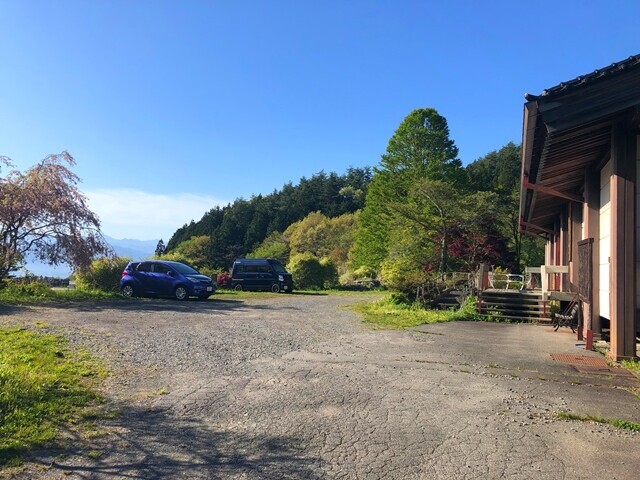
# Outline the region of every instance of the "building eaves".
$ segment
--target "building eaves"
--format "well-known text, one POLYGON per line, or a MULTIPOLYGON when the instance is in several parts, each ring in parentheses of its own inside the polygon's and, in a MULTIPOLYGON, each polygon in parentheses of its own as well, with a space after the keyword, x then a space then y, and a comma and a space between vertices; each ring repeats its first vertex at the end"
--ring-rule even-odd
POLYGON ((526 101, 541 100, 547 100, 556 96, 567 93, 615 76, 640 67, 640 54, 629 57, 622 61, 614 63, 606 67, 596 70, 593 72, 559 84, 543 91, 542 95, 537 95, 525 94, 526 101))

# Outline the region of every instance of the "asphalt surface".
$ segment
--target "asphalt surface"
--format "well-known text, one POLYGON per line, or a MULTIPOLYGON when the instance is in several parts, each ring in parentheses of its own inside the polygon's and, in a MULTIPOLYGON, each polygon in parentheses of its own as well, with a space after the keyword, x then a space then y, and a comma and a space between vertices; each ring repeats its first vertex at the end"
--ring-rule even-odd
POLYGON ((242 299, 228 295, 218 295, 208 302, 133 299, 129 301, 35 307, 0 307, 0 325, 23 325, 62 334, 106 361, 113 372, 104 387, 108 408, 117 408, 117 416, 99 421, 92 435, 69 432, 70 448, 64 452, 39 452, 15 478, 48 478, 329 479, 638 479, 640 470, 640 434, 593 422, 559 420, 558 411, 640 423, 640 400, 630 391, 640 386, 639 380, 620 369, 581 367, 552 359, 551 353, 602 359, 599 354, 578 349, 573 335, 540 326, 461 322, 432 325, 401 331, 373 330, 343 305, 372 298, 358 295, 257 295, 242 299))

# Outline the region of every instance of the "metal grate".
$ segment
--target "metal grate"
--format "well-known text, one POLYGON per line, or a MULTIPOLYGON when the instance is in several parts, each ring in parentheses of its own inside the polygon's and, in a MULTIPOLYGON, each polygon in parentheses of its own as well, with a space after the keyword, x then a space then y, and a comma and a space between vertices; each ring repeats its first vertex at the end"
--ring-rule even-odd
POLYGON ((550 354, 553 360, 562 362, 567 363, 573 365, 588 366, 601 367, 609 367, 604 358, 598 357, 593 357, 581 355, 565 354, 555 353, 557 354, 550 354))

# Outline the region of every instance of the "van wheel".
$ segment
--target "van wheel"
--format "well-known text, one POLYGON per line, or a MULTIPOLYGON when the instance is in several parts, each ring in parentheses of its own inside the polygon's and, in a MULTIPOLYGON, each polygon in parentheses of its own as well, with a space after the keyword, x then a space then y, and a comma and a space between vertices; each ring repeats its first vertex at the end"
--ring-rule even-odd
POLYGON ((280 291, 280 286, 277 284, 273 284, 271 288, 271 291, 274 293, 279 293, 280 291))
POLYGON ((240 284, 236 284, 236 286, 234 288, 235 291, 242 291, 243 289, 242 285, 240 284))
POLYGON ((179 300, 184 300, 188 297, 188 293, 185 287, 181 286, 178 286, 175 290, 174 294, 176 299, 179 300))

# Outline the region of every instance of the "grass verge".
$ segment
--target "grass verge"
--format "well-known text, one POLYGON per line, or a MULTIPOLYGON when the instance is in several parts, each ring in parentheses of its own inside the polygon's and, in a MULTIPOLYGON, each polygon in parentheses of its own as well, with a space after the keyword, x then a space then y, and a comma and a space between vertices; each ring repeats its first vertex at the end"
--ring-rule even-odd
POLYGON ((640 376, 640 360, 622 360, 621 365, 625 368, 637 375, 640 376))
POLYGON ((105 299, 122 298, 118 292, 91 291, 64 288, 58 289, 52 289, 47 285, 39 282, 25 283, 14 282, 0 285, 0 302, 12 304, 17 304, 47 302, 74 301, 98 300, 105 299))
POLYGON ((48 448, 57 446, 62 427, 77 428, 83 419, 88 407, 96 405, 101 399, 92 389, 105 373, 103 367, 85 352, 72 350, 63 338, 50 335, 42 335, 21 328, 0 328, 0 466, 15 466, 20 464, 23 456, 30 450, 36 448, 48 448))
POLYGON ((620 429, 631 430, 629 431, 640 432, 640 424, 633 422, 617 419, 608 419, 595 415, 582 415, 565 412, 558 412, 554 416, 561 420, 591 422, 610 425, 620 429))
POLYGON ((427 324, 460 320, 471 320, 476 318, 475 300, 471 299, 458 310, 426 310, 421 306, 408 304, 396 294, 391 294, 376 302, 370 303, 361 303, 348 307, 362 315, 365 321, 374 325, 379 328, 388 328, 397 329, 427 324))

